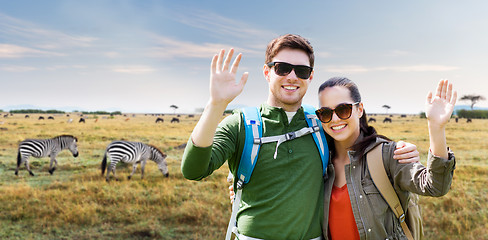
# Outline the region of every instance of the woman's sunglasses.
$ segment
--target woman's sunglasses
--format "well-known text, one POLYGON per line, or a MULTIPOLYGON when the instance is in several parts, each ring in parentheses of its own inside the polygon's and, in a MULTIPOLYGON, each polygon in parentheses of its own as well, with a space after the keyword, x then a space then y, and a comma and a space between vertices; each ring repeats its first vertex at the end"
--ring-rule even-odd
POLYGON ((356 102, 354 103, 342 103, 338 105, 337 105, 335 109, 332 109, 327 107, 323 107, 317 110, 316 109, 316 114, 320 121, 324 123, 329 123, 332 119, 334 111, 338 117, 343 120, 345 120, 351 117, 352 111, 352 107, 355 105, 360 103, 361 102, 356 102))
POLYGON ((281 76, 285 76, 289 74, 292 70, 294 70, 297 77, 303 79, 308 79, 310 76, 313 69, 314 68, 304 65, 294 65, 284 62, 271 62, 266 64, 270 68, 274 66, 274 70, 277 75, 281 76))

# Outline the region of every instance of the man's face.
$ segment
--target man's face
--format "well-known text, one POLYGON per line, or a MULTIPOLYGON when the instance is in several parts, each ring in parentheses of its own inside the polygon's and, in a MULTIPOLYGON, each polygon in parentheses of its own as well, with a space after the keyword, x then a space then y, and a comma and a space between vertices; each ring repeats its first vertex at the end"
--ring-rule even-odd
MULTIPOLYGON (((277 75, 274 69, 276 67, 269 67, 265 64, 263 71, 265 77, 269 84, 269 94, 267 103, 271 106, 283 108, 286 111, 296 111, 300 108, 303 96, 304 96, 313 77, 313 71, 308 79, 302 79, 296 76, 295 70, 293 70, 288 74, 284 76, 277 75)), ((285 48, 279 52, 272 60, 274 62, 283 62, 295 65, 301 65, 310 66, 309 57, 305 52, 301 50, 285 48)))

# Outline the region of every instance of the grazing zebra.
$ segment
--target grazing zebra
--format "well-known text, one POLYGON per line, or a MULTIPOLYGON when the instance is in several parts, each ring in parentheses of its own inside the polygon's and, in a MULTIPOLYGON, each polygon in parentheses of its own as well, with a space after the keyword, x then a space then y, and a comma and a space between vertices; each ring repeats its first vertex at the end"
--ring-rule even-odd
POLYGON ((34 176, 33 172, 30 169, 28 158, 31 156, 38 158, 49 156, 50 158, 50 162, 49 173, 52 175, 55 170, 56 170, 57 164, 56 156, 64 149, 69 149, 75 158, 78 156, 77 142, 77 138, 73 136, 69 135, 62 135, 49 139, 28 139, 23 141, 19 144, 17 160, 17 167, 15 171, 15 175, 18 175, 18 171, 21 164, 24 163, 28 172, 33 176, 34 176), (55 165, 53 166, 53 161, 55 165))
POLYGON ((144 173, 145 165, 148 159, 152 160, 157 163, 159 170, 163 173, 165 177, 169 176, 167 164, 165 158, 168 156, 162 152, 154 146, 138 142, 120 141, 114 141, 108 145, 103 158, 101 166, 102 173, 102 177, 107 167, 107 154, 110 159, 110 165, 108 169, 106 177, 106 181, 109 181, 110 172, 112 172, 116 180, 118 180, 116 176, 116 166, 119 161, 133 164, 133 169, 131 173, 128 177, 130 180, 136 169, 139 162, 141 163, 141 178, 144 178, 144 173))

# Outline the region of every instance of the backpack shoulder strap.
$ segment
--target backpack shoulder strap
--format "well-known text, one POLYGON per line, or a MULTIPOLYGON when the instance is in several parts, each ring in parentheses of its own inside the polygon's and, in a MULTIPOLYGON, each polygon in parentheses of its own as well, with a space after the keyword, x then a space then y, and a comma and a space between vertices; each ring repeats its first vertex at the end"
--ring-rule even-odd
POLYGON ((323 176, 325 176, 329 158, 329 151, 326 139, 324 129, 323 131, 322 125, 315 113, 315 108, 310 105, 302 105, 305 114, 305 118, 309 127, 311 127, 314 131, 312 135, 319 151, 322 162, 323 176))
POLYGON ((244 146, 238 168, 236 174, 236 181, 237 189, 235 189, 235 195, 232 207, 232 211, 227 230, 225 239, 230 240, 233 232, 237 236, 238 234, 236 221, 237 219, 237 214, 241 200, 242 190, 245 184, 249 182, 251 176, 256 163, 261 142, 262 132, 262 122, 261 115, 258 108, 254 107, 246 107, 242 109, 242 115, 245 132, 245 139, 244 146))
POLYGON ((243 122, 245 127, 245 139, 244 146, 236 176, 237 184, 238 188, 248 183, 253 171, 255 165, 257 161, 262 134, 262 122, 261 115, 257 107, 244 107, 242 111, 243 122))
MULTIPOLYGON (((255 107, 248 107, 242 108, 242 115, 245 128, 245 139, 244 146, 236 175, 237 187, 242 188, 244 184, 248 183, 251 177, 254 167, 256 164, 260 146, 261 144, 269 142, 278 141, 277 148, 281 142, 285 141, 311 133, 315 143, 319 151, 322 163, 323 176, 325 176, 329 158, 329 151, 324 131, 320 122, 315 113, 315 109, 310 105, 303 105, 303 108, 306 121, 308 125, 308 129, 304 129, 294 132, 278 136, 274 136, 265 138, 262 137, 262 121, 260 111, 255 107)), ((277 150, 276 148, 275 157, 277 150)))
MULTIPOLYGON (((244 145, 236 175, 236 185, 237 187, 232 208, 232 213, 229 222, 225 239, 230 240, 232 233, 237 234, 236 216, 239 209, 243 186, 249 182, 257 161, 260 145, 266 143, 273 142, 277 142, 276 149, 274 156, 276 158, 279 145, 283 142, 312 133, 315 142, 320 153, 323 167, 323 175, 325 176, 329 155, 328 147, 322 126, 315 114, 315 110, 312 106, 304 105, 304 112, 308 127, 305 127, 300 130, 276 136, 262 137, 262 117, 257 107, 248 107, 242 108, 242 116, 245 129, 245 140, 244 145)), ((229 175, 228 180, 233 178, 229 175)))
POLYGON ((367 163, 370 174, 375 185, 394 213, 398 219, 405 234, 409 240, 413 240, 413 237, 405 221, 405 214, 397 195, 387 176, 385 168, 383 161, 382 152, 382 148, 383 144, 379 144, 367 153, 367 163))

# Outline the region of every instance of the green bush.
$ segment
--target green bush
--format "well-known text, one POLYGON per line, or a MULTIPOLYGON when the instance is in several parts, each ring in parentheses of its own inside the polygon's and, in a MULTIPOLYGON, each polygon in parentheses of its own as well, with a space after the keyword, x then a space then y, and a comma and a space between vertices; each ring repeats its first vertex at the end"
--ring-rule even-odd
POLYGON ((488 110, 466 110, 462 109, 457 111, 457 115, 461 118, 469 118, 480 119, 484 119, 488 118, 488 110))

